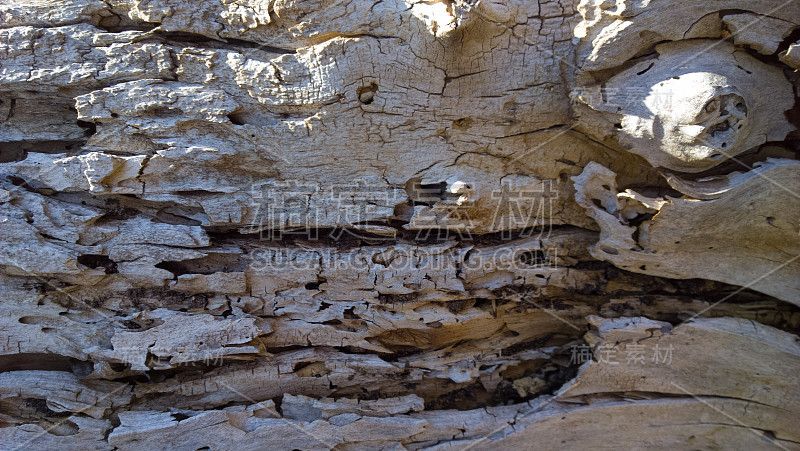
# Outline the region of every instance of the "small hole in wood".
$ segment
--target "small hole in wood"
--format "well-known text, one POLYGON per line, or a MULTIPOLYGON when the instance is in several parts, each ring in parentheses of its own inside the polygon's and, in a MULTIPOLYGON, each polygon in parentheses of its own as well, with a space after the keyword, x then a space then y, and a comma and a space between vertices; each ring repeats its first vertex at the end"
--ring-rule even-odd
POLYGON ((362 86, 357 89, 357 96, 361 104, 367 105, 373 103, 376 94, 378 90, 378 85, 373 82, 366 86, 362 86))

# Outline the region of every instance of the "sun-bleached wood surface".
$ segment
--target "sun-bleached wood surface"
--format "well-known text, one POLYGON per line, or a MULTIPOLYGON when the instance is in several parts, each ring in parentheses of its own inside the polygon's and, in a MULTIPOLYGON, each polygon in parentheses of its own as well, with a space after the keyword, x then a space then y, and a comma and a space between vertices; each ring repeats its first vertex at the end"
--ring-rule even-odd
POLYGON ((4 449, 370 449, 800 449, 800 166, 799 162, 800 3, 783 1, 417 0, 0 0, 0 442, 4 449))

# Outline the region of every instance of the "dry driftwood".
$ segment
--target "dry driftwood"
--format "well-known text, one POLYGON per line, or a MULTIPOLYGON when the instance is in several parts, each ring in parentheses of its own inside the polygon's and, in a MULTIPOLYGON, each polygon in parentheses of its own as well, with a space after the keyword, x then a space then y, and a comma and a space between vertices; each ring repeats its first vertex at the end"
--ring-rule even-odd
POLYGON ((172 449, 641 449, 800 448, 800 166, 798 162, 800 3, 779 1, 480 1, 2 0, 0 8, 0 438, 4 448, 140 449, 157 445, 172 449))

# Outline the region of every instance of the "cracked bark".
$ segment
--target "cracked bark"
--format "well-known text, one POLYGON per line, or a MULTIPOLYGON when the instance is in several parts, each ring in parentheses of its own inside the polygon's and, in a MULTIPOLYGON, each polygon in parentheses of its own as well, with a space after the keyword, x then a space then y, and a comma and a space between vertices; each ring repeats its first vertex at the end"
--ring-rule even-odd
POLYGON ((795 419, 800 413, 800 272, 797 78, 800 6, 779 1, 661 2, 544 1, 448 2, 333 0, 321 2, 71 0, 0 4, 0 338, 0 440, 10 448, 139 449, 155 442, 174 449, 349 449, 764 448, 800 449, 795 419))

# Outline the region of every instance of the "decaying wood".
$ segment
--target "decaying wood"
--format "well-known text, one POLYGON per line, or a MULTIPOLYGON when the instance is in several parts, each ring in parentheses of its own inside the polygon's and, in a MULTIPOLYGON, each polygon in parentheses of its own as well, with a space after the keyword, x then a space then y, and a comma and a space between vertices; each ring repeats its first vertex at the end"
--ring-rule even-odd
POLYGON ((592 250, 592 255, 628 270, 667 277, 687 278, 702 272, 706 278, 748 287, 796 304, 800 301, 800 262, 794 257, 800 254, 800 244, 797 239, 800 210, 775 208, 768 205, 796 205, 794 194, 800 190, 800 164, 795 160, 769 159, 748 173, 701 182, 684 182, 678 177, 668 177, 673 187, 693 198, 668 200, 648 198, 630 189, 623 193, 612 192, 616 186, 614 173, 595 163, 588 164, 583 175, 576 177, 577 199, 601 225, 601 238, 592 250), (625 225, 643 215, 652 216, 653 212, 657 215, 636 226, 625 225), (727 214, 743 204, 749 213, 740 217, 727 214), (700 259, 693 256, 701 248, 707 257, 700 259), (708 237, 727 235, 725 240, 713 241, 708 237), (594 204, 594 198, 601 202, 601 208, 594 204))
POLYGON ((128 449, 374 449, 800 449, 800 168, 798 164, 800 3, 777 0, 658 1, 651 2, 584 0, 497 1, 335 0, 320 1, 8 0, 0 2, 0 434, 3 448, 128 449))

